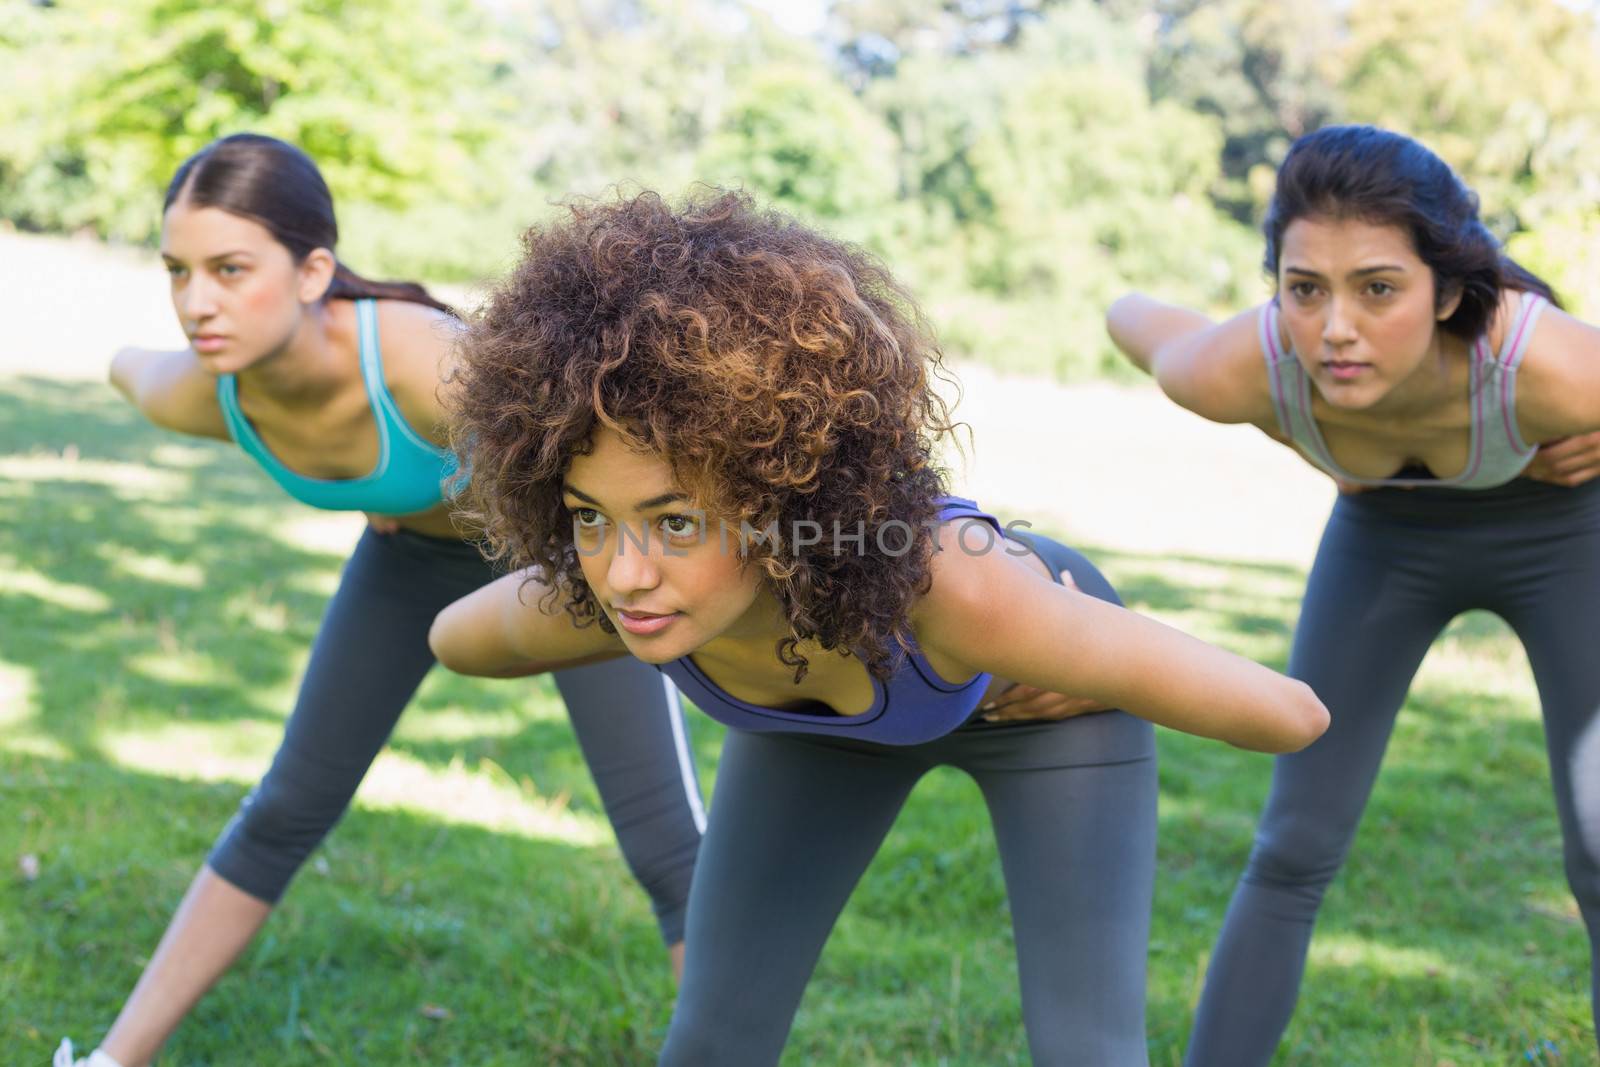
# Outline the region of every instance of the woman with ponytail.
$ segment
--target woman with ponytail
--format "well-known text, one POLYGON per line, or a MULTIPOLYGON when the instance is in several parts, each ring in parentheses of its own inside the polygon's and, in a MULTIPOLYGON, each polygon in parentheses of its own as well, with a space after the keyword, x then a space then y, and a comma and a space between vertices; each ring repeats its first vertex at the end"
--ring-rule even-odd
MULTIPOLYGON (((456 462, 444 445, 443 398, 459 322, 418 284, 369 282, 338 262, 332 198, 314 163, 296 147, 265 136, 242 134, 215 141, 180 166, 167 191, 161 240, 174 306, 192 347, 181 351, 123 350, 112 361, 111 381, 151 422, 182 433, 234 440, 291 495, 315 507, 366 512, 370 518, 322 622, 281 747, 198 873, 116 1022, 88 1062, 96 1067, 145 1065, 198 999, 219 979, 265 921, 292 877, 340 816, 433 661, 426 638, 439 609, 494 579, 474 542, 478 532, 455 517, 445 492, 456 462)), ((556 679, 627 861, 649 893, 677 971, 688 887, 704 821, 675 688, 643 664, 620 661, 569 668, 556 679)), ((56 1063, 74 1062, 65 1041, 56 1063)), ((240 1051, 239 1062, 271 1057, 240 1051)))
POLYGON ((1410 138, 1372 127, 1332 127, 1299 139, 1283 161, 1265 224, 1266 264, 1278 291, 1271 301, 1220 324, 1136 294, 1122 298, 1107 313, 1113 341, 1177 403, 1217 422, 1255 424, 1340 481, 1341 489, 1314 563, 1290 654, 1289 674, 1310 684, 1333 715, 1330 730, 1306 751, 1278 757, 1266 810, 1211 961, 1188 1051, 1188 1067, 1252 1067, 1269 1063, 1292 1014, 1318 907, 1354 836, 1398 710, 1426 650, 1453 617, 1472 608, 1492 611, 1508 621, 1529 655, 1541 699, 1568 877, 1593 949, 1600 930, 1600 854, 1584 840, 1583 782, 1572 761, 1600 708, 1600 661, 1591 648, 1600 618, 1600 481, 1592 481, 1592 432, 1600 428, 1600 330, 1563 313, 1548 285, 1510 260, 1479 220, 1477 198, 1437 156, 1410 138))

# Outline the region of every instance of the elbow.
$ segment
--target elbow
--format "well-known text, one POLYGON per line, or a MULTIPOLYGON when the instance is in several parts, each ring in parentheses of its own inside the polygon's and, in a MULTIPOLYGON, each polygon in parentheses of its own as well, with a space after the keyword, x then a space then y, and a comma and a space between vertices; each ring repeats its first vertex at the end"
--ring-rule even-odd
POLYGON ((1292 686, 1291 713, 1277 745, 1272 751, 1283 754, 1301 751, 1316 741, 1326 732, 1331 721, 1330 713, 1311 688, 1303 682, 1295 679, 1288 679, 1292 686))
POLYGON ((130 349, 121 349, 114 355, 107 368, 107 382, 130 402, 136 400, 129 376, 128 365, 130 349))
POLYGON ((428 639, 429 648, 439 664, 456 673, 465 674, 472 673, 450 639, 449 608, 445 608, 435 619, 429 628, 428 639))

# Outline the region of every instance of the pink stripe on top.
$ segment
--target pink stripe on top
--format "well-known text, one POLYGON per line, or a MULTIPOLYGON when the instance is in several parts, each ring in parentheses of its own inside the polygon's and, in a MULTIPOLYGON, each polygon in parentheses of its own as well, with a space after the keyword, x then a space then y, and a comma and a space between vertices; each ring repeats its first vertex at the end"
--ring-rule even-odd
POLYGON ((1525 300, 1508 333, 1510 342, 1497 360, 1484 336, 1469 345, 1470 373, 1470 436, 1468 461, 1459 475, 1447 478, 1360 478, 1341 468, 1333 457, 1312 412, 1312 380, 1290 345, 1286 352, 1279 337, 1280 310, 1273 301, 1264 307, 1261 319, 1260 339, 1280 427, 1310 460, 1332 476, 1365 487, 1405 486, 1462 489, 1490 488, 1510 481, 1523 471, 1535 451, 1522 443, 1514 422, 1514 377, 1532 330, 1531 324, 1540 302, 1537 297, 1525 300), (1487 433, 1487 427, 1495 422, 1497 406, 1505 436, 1487 433))
POLYGON ((1520 436, 1513 417, 1515 406, 1514 380, 1527 346, 1532 336, 1534 323, 1548 301, 1538 294, 1523 292, 1514 331, 1508 330, 1509 343, 1501 354, 1501 410, 1504 428, 1508 439, 1516 451, 1531 454, 1537 446, 1528 446, 1520 436))

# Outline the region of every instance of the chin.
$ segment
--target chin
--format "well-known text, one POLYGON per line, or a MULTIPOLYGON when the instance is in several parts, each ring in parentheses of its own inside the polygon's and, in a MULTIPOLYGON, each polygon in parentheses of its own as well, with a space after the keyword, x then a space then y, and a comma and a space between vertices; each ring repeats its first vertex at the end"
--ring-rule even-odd
POLYGON ((1317 383, 1317 390, 1324 401, 1332 407, 1344 410, 1359 411, 1371 408, 1383 400, 1388 394, 1389 390, 1385 387, 1372 383, 1346 384, 1334 382, 1326 382, 1319 379, 1317 383))
POLYGON ((618 633, 629 653, 636 658, 648 664, 659 666, 683 657, 694 651, 695 646, 686 644, 680 640, 658 640, 629 634, 619 628, 618 633))

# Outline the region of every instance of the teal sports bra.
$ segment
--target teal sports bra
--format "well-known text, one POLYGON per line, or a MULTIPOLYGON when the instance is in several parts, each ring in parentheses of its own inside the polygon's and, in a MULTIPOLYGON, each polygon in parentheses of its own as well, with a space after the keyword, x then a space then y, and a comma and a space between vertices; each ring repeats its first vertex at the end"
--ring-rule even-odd
POLYGON ((362 477, 347 479, 320 479, 297 474, 272 455, 239 406, 235 375, 219 375, 216 393, 231 437, 293 498, 313 507, 330 510, 356 510, 400 517, 432 509, 445 498, 444 483, 458 471, 456 455, 427 441, 409 426, 384 383, 375 302, 369 298, 356 301, 361 370, 379 437, 379 457, 374 471, 362 477))

